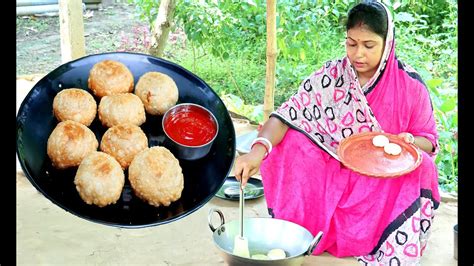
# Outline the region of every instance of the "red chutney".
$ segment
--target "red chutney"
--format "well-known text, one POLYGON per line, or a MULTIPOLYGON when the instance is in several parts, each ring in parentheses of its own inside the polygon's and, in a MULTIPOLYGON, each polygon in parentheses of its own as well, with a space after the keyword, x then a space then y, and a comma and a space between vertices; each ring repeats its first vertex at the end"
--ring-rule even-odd
POLYGON ((164 124, 164 129, 170 138, 179 143, 188 146, 200 146, 206 144, 213 139, 216 133, 217 129, 215 124, 211 117, 201 109, 184 109, 175 113, 168 117, 164 124))

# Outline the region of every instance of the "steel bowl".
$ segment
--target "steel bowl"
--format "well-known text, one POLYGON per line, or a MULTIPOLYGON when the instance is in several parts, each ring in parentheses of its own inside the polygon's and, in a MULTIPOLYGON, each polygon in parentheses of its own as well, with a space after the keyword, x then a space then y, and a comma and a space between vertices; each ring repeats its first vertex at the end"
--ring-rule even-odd
MULTIPOLYGON (((202 158, 208 154, 214 141, 218 134, 219 130, 219 124, 216 118, 211 111, 204 107, 200 105, 192 103, 183 103, 174 106, 167 111, 164 115, 162 121, 162 126, 164 133, 166 137, 164 145, 173 152, 174 155, 181 159, 190 160, 196 160, 202 158), (205 115, 212 123, 216 129, 215 133, 211 139, 207 141, 194 146, 188 145, 181 143, 177 140, 173 139, 167 131, 166 123, 173 119, 176 119, 176 115, 188 112, 198 112, 205 115)), ((204 130, 209 130, 207 129, 201 129, 204 130)), ((186 132, 185 130, 182 132, 186 132)))
POLYGON ((248 240, 250 255, 259 254, 266 254, 269 250, 277 248, 283 249, 287 255, 285 259, 271 260, 263 260, 241 257, 233 254, 234 242, 234 237, 240 233, 240 228, 239 219, 226 223, 223 213, 217 209, 211 208, 208 215, 208 222, 213 235, 214 244, 218 247, 226 263, 230 265, 275 265, 279 266, 294 265, 302 265, 306 256, 311 255, 324 234, 320 231, 315 237, 305 228, 292 222, 273 218, 244 218, 244 235, 248 240), (212 226, 212 217, 215 212, 219 215, 221 224, 217 227, 212 226))
MULTIPOLYGON (((231 118, 223 102, 210 86, 193 73, 174 63, 148 55, 135 53, 116 52, 91 55, 63 64, 38 81, 22 102, 16 118, 16 144, 18 159, 25 174, 34 187, 52 202, 67 211, 84 219, 101 224, 129 228, 140 228, 168 223, 182 218, 197 210, 213 198, 220 188, 231 170, 235 154, 235 132, 231 118), (77 168, 62 170, 54 169, 46 153, 48 137, 58 122, 53 115, 52 104, 56 94, 64 88, 79 88, 90 91, 87 82, 90 70, 95 63, 107 59, 119 61, 125 64, 133 74, 135 83, 144 74, 150 71, 157 71, 167 74, 176 82, 179 92, 178 104, 183 102, 198 104, 210 110, 215 116, 221 128, 208 154, 199 160, 191 161, 179 159, 184 174, 184 188, 180 199, 167 206, 154 207, 136 197, 127 178, 120 198, 116 203, 102 208, 87 204, 80 198, 73 181, 77 168)), ((148 138, 148 146, 162 146, 165 138, 161 125, 162 116, 147 115, 145 123, 140 126, 148 138)), ((97 116, 90 127, 99 142, 107 129, 103 127, 97 116)))

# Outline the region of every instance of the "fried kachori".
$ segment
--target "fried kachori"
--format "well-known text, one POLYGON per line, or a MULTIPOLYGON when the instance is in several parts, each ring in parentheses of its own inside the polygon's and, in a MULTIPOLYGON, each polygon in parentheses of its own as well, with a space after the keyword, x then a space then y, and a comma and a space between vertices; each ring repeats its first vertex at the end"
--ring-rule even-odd
POLYGON ((178 100, 179 94, 178 88, 174 80, 169 76, 163 73, 157 72, 147 72, 139 78, 135 90, 135 94, 138 95, 144 104, 147 113, 154 115, 162 115, 169 109, 176 104, 178 100))
POLYGON ((97 104, 93 97, 90 93, 85 90, 76 88, 71 88, 62 90, 54 97, 53 102, 53 113, 57 120, 61 122, 62 121, 70 120, 78 122, 86 126, 89 126, 95 118, 97 111, 97 104))
POLYGON ((47 142, 47 153, 54 167, 59 169, 63 169, 71 167, 78 166, 85 157, 90 153, 97 150, 98 146, 98 142, 93 132, 89 128, 82 124, 71 120, 69 120, 58 123, 50 135, 47 142))
POLYGON ((136 94, 130 93, 124 93, 118 94, 105 96, 101 98, 98 109, 98 113, 99 119, 103 125, 107 127, 111 127, 116 125, 130 123, 139 126, 143 124, 146 120, 145 108, 142 102, 136 94))
POLYGON ((184 179, 181 166, 175 156, 169 150, 164 147, 155 146, 146 149, 137 154, 130 164, 128 171, 128 177, 135 195, 151 205, 156 206, 168 206, 173 202, 180 198, 184 185, 184 179))
POLYGON ((88 86, 97 97, 102 97, 107 95, 111 95, 119 93, 123 93, 132 92, 134 87, 134 79, 132 74, 128 67, 122 63, 117 61, 111 60, 104 60, 95 64, 90 71, 88 81, 88 86))
POLYGON ((103 136, 100 145, 100 150, 114 157, 119 163, 123 170, 127 168, 137 153, 147 148, 148 148, 148 140, 145 134, 142 129, 138 126, 131 124, 122 124, 111 127, 107 130, 103 136))
POLYGON ((125 175, 119 163, 111 156, 103 152, 96 151, 91 153, 83 159, 78 168, 75 176, 74 183, 80 196, 83 201, 90 205, 94 204, 101 207, 116 203, 120 197, 125 181, 125 175))

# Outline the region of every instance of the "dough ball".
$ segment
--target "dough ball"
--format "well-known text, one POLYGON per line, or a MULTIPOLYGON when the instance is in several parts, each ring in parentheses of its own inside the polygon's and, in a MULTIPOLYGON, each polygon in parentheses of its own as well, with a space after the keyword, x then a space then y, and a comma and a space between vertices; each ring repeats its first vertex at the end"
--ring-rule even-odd
POLYGON ((98 146, 98 142, 93 132, 89 128, 78 122, 68 120, 57 124, 57 125, 50 135, 47 142, 47 153, 52 162, 52 164, 55 168, 62 169, 79 165, 84 158, 90 153, 97 150, 98 146))
POLYGON ((83 201, 90 205, 94 204, 100 207, 103 207, 117 202, 121 195, 125 180, 125 175, 119 163, 111 156, 102 152, 95 151, 86 156, 79 166, 75 176, 74 183, 79 194, 83 201))
POLYGON ((130 184, 136 196, 152 205, 157 207, 161 205, 168 206, 173 202, 180 198, 184 185, 184 179, 179 162, 171 152, 164 147, 155 146, 144 150, 137 154, 130 164, 128 171, 130 184))
POLYGON ((146 120, 146 116, 144 106, 142 102, 139 97, 134 94, 130 93, 125 93, 121 94, 117 94, 108 96, 104 96, 100 101, 98 109, 99 117, 102 124, 107 127, 111 127, 116 125, 128 123, 133 124, 139 126, 143 124, 146 120))
POLYGON ((388 154, 395 155, 399 155, 401 153, 402 149, 398 144, 394 143, 390 143, 386 145, 385 144, 384 151, 388 154))
POLYGON ((267 253, 267 257, 272 260, 282 259, 286 258, 286 254, 284 250, 282 249, 272 249, 267 253))
POLYGON ((134 80, 133 76, 131 72, 124 64, 117 61, 111 60, 105 60, 95 64, 90 71, 88 82, 88 86, 97 97, 102 97, 106 95, 110 95, 119 93, 123 93, 132 92, 134 87, 134 80))
POLYGON ((177 85, 171 77, 165 74, 158 72, 148 72, 142 75, 136 85, 135 94, 139 96, 145 106, 147 113, 154 115, 163 115, 165 112, 176 104, 178 100, 179 93, 177 85))
POLYGON ((88 92, 82 89, 72 88, 62 90, 54 97, 53 104, 53 114, 59 122, 69 120, 75 121, 84 125, 89 126, 95 118, 97 111, 97 104, 92 95, 88 92))
POLYGON ((379 147, 383 147, 389 143, 389 139, 386 136, 382 135, 376 135, 372 140, 373 145, 379 147))
POLYGON ((136 154, 145 149, 148 148, 148 140, 145 134, 140 127, 132 124, 120 124, 122 125, 117 125, 110 128, 105 132, 102 138, 100 145, 100 150, 114 157, 118 161, 122 168, 122 169, 126 169, 130 164, 136 154))

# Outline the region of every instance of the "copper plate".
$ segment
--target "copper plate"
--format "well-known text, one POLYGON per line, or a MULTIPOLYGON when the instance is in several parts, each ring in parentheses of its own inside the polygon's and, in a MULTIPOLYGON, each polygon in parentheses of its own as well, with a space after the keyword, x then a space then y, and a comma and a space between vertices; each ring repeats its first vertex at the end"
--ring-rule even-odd
POLYGON ((422 158, 419 148, 412 144, 407 143, 402 139, 396 135, 379 132, 367 132, 356 134, 342 140, 338 148, 337 153, 342 163, 347 167, 361 174, 373 177, 381 177, 383 178, 400 176, 409 173, 417 168, 421 164, 422 158), (402 152, 398 155, 392 155, 385 153, 383 147, 377 147, 373 145, 372 140, 376 135, 385 135, 391 143, 395 143, 401 146, 402 152))

